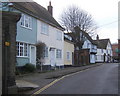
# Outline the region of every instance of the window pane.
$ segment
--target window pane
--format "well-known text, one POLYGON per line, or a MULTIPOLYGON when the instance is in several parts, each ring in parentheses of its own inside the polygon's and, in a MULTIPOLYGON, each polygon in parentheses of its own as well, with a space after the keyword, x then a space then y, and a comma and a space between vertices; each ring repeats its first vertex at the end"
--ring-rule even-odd
POLYGON ((20 56, 23 56, 23 47, 20 47, 20 56))
POLYGON ((62 51, 59 49, 57 49, 56 52, 56 58, 62 58, 62 51))
POLYGON ((30 16, 29 19, 29 28, 32 28, 32 20, 30 16))
POLYGON ((28 16, 25 16, 25 27, 29 27, 29 20, 28 16))
POLYGON ((23 27, 24 25, 24 17, 23 13, 20 21, 20 23, 23 27))
POLYGON ((27 51, 28 47, 27 49, 27 44, 24 44, 24 56, 27 56, 27 51))
POLYGON ((48 57, 48 47, 45 47, 45 53, 44 57, 48 57))
POLYGON ((48 25, 44 23, 41 23, 41 33, 48 35, 48 25))

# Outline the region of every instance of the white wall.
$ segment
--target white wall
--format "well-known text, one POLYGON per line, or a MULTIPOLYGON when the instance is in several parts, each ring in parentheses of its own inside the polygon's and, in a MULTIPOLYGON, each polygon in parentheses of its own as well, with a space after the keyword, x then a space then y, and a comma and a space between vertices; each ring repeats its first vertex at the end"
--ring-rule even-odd
POLYGON ((96 53, 97 57, 96 62, 103 62, 104 60, 104 52, 106 55, 105 59, 107 62, 108 56, 109 53, 111 57, 112 55, 112 45, 111 47, 110 42, 108 42, 106 49, 100 49, 98 47, 97 51, 97 55, 96 53), (103 52, 101 51, 103 50, 103 52))
MULTIPOLYGON (((90 49, 90 52, 95 52, 95 48, 96 50, 97 48, 97 46, 92 44, 89 40, 86 40, 83 45, 82 48, 85 49, 87 48, 90 49), (92 49, 93 47, 94 49, 92 49), (89 44, 89 45, 88 46, 88 44, 89 44)), ((96 55, 94 54, 90 54, 89 52, 90 56, 90 63, 95 63, 96 61, 96 55)))
MULTIPOLYGON (((49 50, 52 46, 52 48, 55 48, 55 57, 56 57, 56 49, 61 49, 62 51, 62 59, 59 59, 55 58, 56 61, 56 63, 59 67, 59 65, 64 65, 63 57, 64 58, 63 56, 64 50, 63 51, 64 47, 64 42, 63 35, 64 35, 63 31, 60 30, 56 28, 51 26, 52 25, 47 25, 50 27, 48 28, 49 32, 48 35, 42 34, 41 31, 41 25, 43 22, 39 20, 37 20, 37 42, 41 41, 41 42, 45 43, 49 50), (62 34, 62 41, 56 39, 57 33, 57 31, 60 31, 62 34)), ((50 65, 50 52, 48 52, 48 58, 45 58, 45 65, 50 65)))

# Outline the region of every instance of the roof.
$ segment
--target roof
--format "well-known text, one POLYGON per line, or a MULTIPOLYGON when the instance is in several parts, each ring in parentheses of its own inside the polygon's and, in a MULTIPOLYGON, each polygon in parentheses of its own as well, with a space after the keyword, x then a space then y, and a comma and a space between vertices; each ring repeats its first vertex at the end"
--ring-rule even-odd
POLYGON ((64 37, 64 41, 65 41, 69 43, 74 44, 74 42, 73 41, 68 39, 69 38, 64 37))
POLYGON ((37 3, 35 2, 11 2, 13 3, 13 7, 19 10, 32 16, 40 20, 53 26, 63 31, 65 29, 62 27, 61 26, 52 16, 46 9, 37 3))
POLYGON ((94 41, 97 45, 98 48, 106 49, 108 42, 110 42, 110 40, 108 39, 101 39, 97 40, 94 40, 94 41))
POLYGON ((82 30, 83 35, 94 45, 97 45, 93 39, 89 36, 89 34, 83 31, 82 30))
MULTIPOLYGON (((81 30, 82 33, 93 45, 97 45, 93 39, 89 36, 89 34, 84 31, 81 30)), ((72 33, 65 33, 66 35, 70 35, 71 37, 72 33)))

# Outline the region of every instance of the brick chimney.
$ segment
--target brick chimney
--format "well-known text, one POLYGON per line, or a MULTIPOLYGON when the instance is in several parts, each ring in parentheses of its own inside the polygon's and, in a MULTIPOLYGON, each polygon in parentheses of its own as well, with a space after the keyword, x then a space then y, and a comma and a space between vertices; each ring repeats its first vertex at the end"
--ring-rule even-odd
POLYGON ((51 1, 49 1, 48 11, 52 16, 53 14, 53 7, 51 5, 51 1))
POLYGON ((99 36, 97 35, 96 39, 99 40, 99 36))

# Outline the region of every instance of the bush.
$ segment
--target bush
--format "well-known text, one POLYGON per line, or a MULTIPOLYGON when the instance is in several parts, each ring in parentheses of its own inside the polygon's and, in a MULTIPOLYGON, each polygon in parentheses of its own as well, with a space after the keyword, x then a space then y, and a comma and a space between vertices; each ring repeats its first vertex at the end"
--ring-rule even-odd
POLYGON ((35 66, 33 64, 27 63, 27 64, 23 66, 25 67, 23 67, 25 72, 34 72, 35 70, 35 66))

